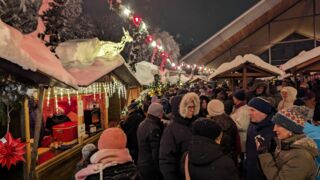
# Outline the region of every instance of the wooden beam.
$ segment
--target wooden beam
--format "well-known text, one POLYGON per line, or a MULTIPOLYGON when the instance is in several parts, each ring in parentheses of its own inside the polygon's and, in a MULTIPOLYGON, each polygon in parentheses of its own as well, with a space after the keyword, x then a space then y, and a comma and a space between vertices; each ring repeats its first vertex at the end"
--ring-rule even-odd
MULTIPOLYGON (((243 73, 233 73, 231 74, 225 74, 220 76, 220 75, 214 78, 243 78, 243 73)), ((247 77, 269 77, 270 75, 270 74, 254 73, 246 73, 247 75, 247 77)))

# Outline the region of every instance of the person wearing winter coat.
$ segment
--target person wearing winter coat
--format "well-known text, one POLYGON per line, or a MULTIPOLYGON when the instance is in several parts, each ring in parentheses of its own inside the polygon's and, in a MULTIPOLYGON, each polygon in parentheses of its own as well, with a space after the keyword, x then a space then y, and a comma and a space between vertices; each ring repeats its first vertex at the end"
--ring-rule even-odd
POLYGON ((207 106, 210 100, 206 95, 201 95, 200 98, 200 110, 198 116, 199 117, 207 117, 208 113, 207 108, 207 106))
POLYGON ((138 160, 138 164, 139 174, 140 180, 147 180, 151 179, 156 180, 161 180, 162 177, 159 166, 159 152, 161 136, 164 128, 161 120, 163 113, 163 106, 158 103, 152 103, 148 109, 147 117, 139 126, 137 133, 139 152, 138 160))
POLYGON ((219 100, 217 99, 212 99, 208 104, 208 108, 207 106, 208 112, 208 117, 217 123, 222 129, 223 133, 220 146, 221 146, 223 152, 232 159, 235 163, 237 162, 238 150, 241 148, 237 146, 237 140, 238 132, 237 127, 235 123, 229 116, 229 115, 225 114, 224 104, 219 100))
POLYGON ((186 179, 188 179, 188 173, 191 180, 222 180, 226 179, 235 180, 239 179, 235 165, 233 161, 227 156, 223 153, 219 145, 223 134, 221 127, 216 122, 206 118, 202 118, 197 120, 193 123, 192 132, 192 138, 188 149, 188 153, 186 157, 185 163, 186 179))
POLYGON ((233 111, 230 116, 237 126, 240 138, 241 150, 242 154, 246 152, 245 148, 247 135, 247 131, 250 123, 249 108, 246 103, 246 98, 245 91, 243 90, 238 90, 240 91, 236 91, 233 95, 233 100, 235 105, 233 111))
POLYGON ((284 109, 289 108, 293 106, 296 99, 297 94, 297 90, 293 87, 287 86, 285 87, 283 87, 280 92, 282 99, 279 103, 278 106, 278 111, 282 109, 284 109))
POLYGON ((173 120, 165 129, 161 138, 160 145, 159 160, 160 170, 165 180, 177 180, 184 179, 183 167, 181 166, 181 162, 183 154, 187 151, 192 134, 191 132, 192 122, 195 120, 200 108, 200 101, 198 95, 194 93, 188 93, 182 96, 179 95, 174 97, 171 101, 173 120))
POLYGON ((127 138, 124 132, 119 128, 109 128, 104 130, 100 137, 98 141, 98 151, 93 154, 90 158, 90 164, 86 167, 77 172, 75 176, 76 180, 97 180, 101 179, 106 180, 120 180, 118 179, 135 180, 137 177, 137 169, 133 162, 128 149, 126 149, 127 138))
POLYGON ((125 133, 128 138, 127 142, 127 146, 134 161, 134 163, 137 163, 138 157, 138 150, 137 131, 139 125, 144 119, 144 118, 139 109, 138 104, 137 102, 133 102, 128 106, 129 114, 126 120, 122 123, 121 127, 125 133))
POLYGON ((246 154, 245 167, 246 171, 245 175, 245 179, 250 180, 265 180, 266 178, 260 166, 258 156, 258 152, 256 146, 256 140, 255 142, 256 137, 262 137, 267 145, 271 147, 273 143, 272 139, 275 137, 275 133, 273 131, 274 124, 272 121, 273 114, 272 111, 272 107, 270 103, 265 99, 261 97, 257 97, 250 100, 248 104, 249 108, 250 123, 248 129, 247 133, 246 150, 246 154))
POLYGON ((268 180, 282 179, 299 180, 314 180, 316 175, 317 167, 315 162, 315 158, 319 153, 315 142, 311 139, 307 137, 303 132, 305 119, 304 120, 304 116, 297 111, 291 108, 280 110, 273 118, 275 123, 274 130, 277 135, 277 146, 274 154, 268 152, 268 149, 265 144, 263 139, 257 139, 257 149, 260 153, 259 158, 261 165, 263 171, 268 180))
POLYGON ((252 98, 257 97, 268 97, 268 91, 267 93, 268 85, 268 84, 262 81, 261 82, 257 82, 252 86, 252 90, 249 92, 248 92, 247 97, 248 103, 252 98))

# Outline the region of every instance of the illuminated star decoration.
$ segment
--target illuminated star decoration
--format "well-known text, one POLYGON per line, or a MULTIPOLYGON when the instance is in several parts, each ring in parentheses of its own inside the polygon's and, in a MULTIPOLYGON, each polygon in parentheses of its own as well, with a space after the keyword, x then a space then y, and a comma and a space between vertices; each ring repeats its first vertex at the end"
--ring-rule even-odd
POLYGON ((20 138, 16 139, 13 138, 10 132, 7 132, 5 136, 6 142, 4 142, 0 141, 0 165, 1 163, 2 167, 7 166, 7 168, 10 170, 11 165, 17 165, 15 164, 19 161, 25 161, 24 157, 23 156, 25 153, 24 146, 25 148, 25 143, 21 143, 21 142, 20 138))

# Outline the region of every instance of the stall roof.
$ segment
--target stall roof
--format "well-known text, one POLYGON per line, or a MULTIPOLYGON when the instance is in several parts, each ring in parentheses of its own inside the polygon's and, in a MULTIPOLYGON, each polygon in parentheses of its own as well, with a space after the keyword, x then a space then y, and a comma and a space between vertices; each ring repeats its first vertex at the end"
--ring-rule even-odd
POLYGON ((120 79, 125 83, 131 87, 137 87, 141 86, 141 85, 137 78, 131 70, 128 64, 124 63, 119 67, 114 70, 113 73, 120 79))
POLYGON ((244 64, 249 64, 255 66, 255 69, 261 70, 266 73, 264 74, 269 74, 270 76, 274 75, 278 75, 281 76, 285 73, 283 71, 275 66, 271 65, 268 63, 267 63, 261 59, 259 57, 252 54, 246 54, 248 55, 240 56, 240 55, 236 57, 233 61, 221 64, 216 70, 214 73, 209 76, 209 79, 222 76, 227 73, 240 69, 244 64))
POLYGON ((142 62, 138 62, 135 66, 135 70, 136 69, 135 75, 140 83, 140 84, 145 85, 149 85, 154 82, 154 75, 159 73, 159 67, 149 62, 145 61, 140 61, 142 62))
MULTIPOLYGON (((301 0, 261 0, 261 1, 237 18, 221 30, 212 36, 207 40, 200 45, 189 53, 180 59, 180 61, 191 63, 202 64, 206 65, 215 60, 222 55, 227 51, 245 38, 249 36, 260 28, 265 25, 270 21, 301 0)), ((259 42, 259 37, 252 38, 254 43, 259 42)), ((236 52, 236 56, 241 53, 236 52)), ((223 61, 230 60, 228 59, 223 59, 223 61)), ((275 39, 279 40, 280 36, 275 39)), ((292 31, 286 30, 290 33, 292 31)), ((295 13, 301 13, 300 11, 295 13)), ((216 65, 218 65, 222 62, 220 62, 216 65)), ((274 42, 273 38, 271 41, 274 42)), ((253 52, 253 50, 250 51, 253 52)))
POLYGON ((84 66, 80 66, 66 67, 67 71, 77 80, 77 84, 80 86, 88 86, 104 76, 110 73, 117 68, 124 64, 124 61, 121 55, 117 55, 112 60, 108 61, 107 61, 103 58, 96 58, 96 59, 93 64, 84 66))
POLYGON ((302 51, 300 54, 293 58, 289 60, 284 64, 279 67, 284 71, 285 71, 289 73, 297 72, 301 71, 306 70, 305 68, 309 67, 309 71, 320 71, 320 66, 315 66, 315 63, 319 62, 320 64, 320 47, 318 47, 308 51, 302 51), (311 67, 309 66, 314 65, 311 67))
POLYGON ((24 35, 20 32, 14 28, 4 23, 0 19, 0 52, 1 62, 4 59, 12 63, 20 66, 24 70, 29 70, 35 72, 40 72, 40 73, 51 77, 67 85, 77 88, 77 82, 63 67, 61 63, 40 40, 30 35, 24 35))

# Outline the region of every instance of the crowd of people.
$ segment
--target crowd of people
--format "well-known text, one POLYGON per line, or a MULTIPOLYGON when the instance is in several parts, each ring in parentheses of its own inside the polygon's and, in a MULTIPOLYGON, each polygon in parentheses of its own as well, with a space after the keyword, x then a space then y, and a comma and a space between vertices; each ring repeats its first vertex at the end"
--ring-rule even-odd
POLYGON ((314 139, 320 139, 320 83, 316 82, 298 84, 284 80, 276 84, 269 84, 265 82, 255 82, 250 90, 236 88, 233 92, 227 86, 217 87, 203 84, 178 88, 172 87, 161 93, 164 95, 156 94, 152 97, 146 97, 142 105, 133 101, 128 108, 129 112, 127 119, 121 122, 118 127, 108 128, 102 133, 97 146, 88 143, 83 149, 83 159, 77 166, 76 179, 109 179, 172 180, 193 179, 198 180, 221 179, 232 179, 263 180, 268 179, 312 180, 316 178, 318 171, 317 159, 320 151, 314 139))

